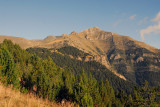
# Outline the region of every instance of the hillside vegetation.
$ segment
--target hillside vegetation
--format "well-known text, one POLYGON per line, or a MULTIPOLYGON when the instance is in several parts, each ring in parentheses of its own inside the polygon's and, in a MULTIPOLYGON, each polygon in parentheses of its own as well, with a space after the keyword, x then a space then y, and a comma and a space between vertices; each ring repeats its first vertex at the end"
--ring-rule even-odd
MULTIPOLYGON (((25 94, 18 91, 17 90, 13 90, 12 87, 10 87, 2 86, 4 85, 0 83, 0 107, 62 107, 62 104, 54 102, 50 102, 49 100, 36 97, 36 96, 31 93, 29 94, 25 94)), ((63 106, 68 107, 74 106, 75 105, 68 103, 70 102, 65 102, 67 103, 63 106)))
POLYGON ((90 55, 87 53, 85 53, 74 47, 68 46, 66 47, 62 47, 64 48, 57 49, 57 51, 52 51, 55 49, 37 48, 28 48, 27 51, 31 53, 35 54, 40 57, 44 59, 48 58, 46 57, 51 57, 55 63, 57 65, 68 71, 70 71, 76 75, 76 76, 80 74, 83 69, 84 71, 87 75, 92 74, 93 77, 100 83, 101 81, 105 82, 107 80, 109 81, 115 91, 120 91, 121 89, 125 90, 126 93, 131 93, 136 85, 131 82, 127 81, 124 80, 115 75, 114 73, 109 70, 103 65, 98 62, 94 61, 84 61, 86 57, 86 55, 90 55), (77 57, 81 58, 83 60, 77 60, 77 57), (73 58, 70 57, 71 54, 73 58))
MULTIPOLYGON (((103 106, 101 107, 112 106, 120 107, 127 106, 158 106, 159 104, 160 87, 152 87, 148 86, 148 82, 146 81, 141 88, 136 87, 133 93, 127 95, 122 89, 116 92, 114 91, 112 86, 108 80, 98 82, 93 75, 92 77, 92 72, 87 72, 83 70, 76 75, 72 71, 64 69, 60 67, 54 63, 54 58, 49 57, 45 59, 43 59, 34 54, 29 53, 25 50, 21 49, 19 45, 14 44, 9 40, 5 40, 0 46, 0 79, 1 83, 7 86, 11 86, 16 89, 23 93, 33 93, 38 97, 45 100, 52 101, 60 102, 64 99, 71 102, 76 103, 77 105, 90 107, 97 106, 103 106)), ((19 98, 18 102, 22 101, 19 98)), ((16 96, 13 97, 16 98, 16 96)), ((60 62, 63 63, 65 62, 60 62)))

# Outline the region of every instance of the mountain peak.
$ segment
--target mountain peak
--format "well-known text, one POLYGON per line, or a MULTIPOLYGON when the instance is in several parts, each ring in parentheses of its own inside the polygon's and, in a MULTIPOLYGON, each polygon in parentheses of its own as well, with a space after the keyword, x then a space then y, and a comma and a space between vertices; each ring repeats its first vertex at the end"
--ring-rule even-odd
POLYGON ((93 28, 93 29, 100 30, 102 30, 96 26, 94 27, 93 28))
POLYGON ((87 30, 92 31, 103 31, 101 29, 95 26, 95 27, 87 29, 87 30))
POLYGON ((85 30, 79 33, 86 33, 89 34, 87 33, 94 34, 96 32, 98 32, 103 31, 101 29, 97 27, 92 27, 94 28, 90 28, 85 30))
POLYGON ((47 40, 52 40, 56 39, 56 37, 52 35, 48 36, 43 40, 47 41, 45 40, 49 41, 47 40))
POLYGON ((75 31, 71 32, 71 35, 75 35, 79 34, 75 31))
POLYGON ((66 37, 64 36, 69 36, 65 33, 60 36, 66 37))

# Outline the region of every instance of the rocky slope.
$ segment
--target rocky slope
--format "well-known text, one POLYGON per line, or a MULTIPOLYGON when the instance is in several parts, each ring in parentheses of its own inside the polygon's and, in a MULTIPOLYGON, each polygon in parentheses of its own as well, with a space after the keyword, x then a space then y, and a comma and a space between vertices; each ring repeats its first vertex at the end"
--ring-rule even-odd
MULTIPOLYGON (((91 60, 95 60, 101 63, 116 74, 120 76, 120 77, 140 84, 146 79, 150 72, 155 72, 154 76, 158 74, 155 74, 160 72, 160 50, 157 49, 149 45, 139 41, 137 41, 127 36, 120 35, 115 33, 109 32, 104 31, 96 27, 82 31, 81 33, 73 32, 69 35, 65 34, 62 35, 57 37, 51 36, 48 37, 43 40, 35 41, 31 41, 21 38, 17 38, 4 36, 0 36, 0 41, 1 43, 4 38, 10 39, 14 42, 21 45, 24 48, 33 47, 54 48, 60 48, 66 46, 72 46, 92 55, 92 57, 88 57, 84 60, 88 61, 91 60), (144 77, 145 74, 147 76, 141 80, 137 79, 137 76, 142 77, 144 77), (149 72, 147 75, 143 72, 149 72)), ((154 85, 158 83, 159 85, 160 81, 158 80, 155 82, 150 83, 154 85)))

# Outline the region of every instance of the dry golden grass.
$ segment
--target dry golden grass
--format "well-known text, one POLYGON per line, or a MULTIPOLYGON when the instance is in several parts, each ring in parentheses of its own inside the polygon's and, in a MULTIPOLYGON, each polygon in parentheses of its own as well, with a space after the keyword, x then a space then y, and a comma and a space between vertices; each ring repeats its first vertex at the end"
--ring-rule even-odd
POLYGON ((4 87, 0 82, 0 107, 73 107, 74 105, 73 103, 67 102, 63 105, 59 103, 58 104, 54 102, 50 102, 49 100, 45 100, 34 96, 33 94, 25 94, 21 93, 18 91, 14 90, 9 87, 4 87))

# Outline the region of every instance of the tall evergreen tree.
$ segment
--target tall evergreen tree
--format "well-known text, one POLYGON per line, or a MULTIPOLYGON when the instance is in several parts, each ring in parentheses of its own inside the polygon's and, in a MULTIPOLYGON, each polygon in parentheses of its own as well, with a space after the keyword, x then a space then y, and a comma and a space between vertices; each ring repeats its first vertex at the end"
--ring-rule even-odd
POLYGON ((3 79, 3 83, 4 82, 7 84, 5 85, 12 84, 17 88, 21 87, 20 86, 19 81, 18 79, 19 75, 15 68, 15 64, 13 58, 13 57, 9 51, 7 49, 5 45, 1 45, 0 48, 0 66, 2 66, 2 68, 1 73, 0 73, 3 79))

